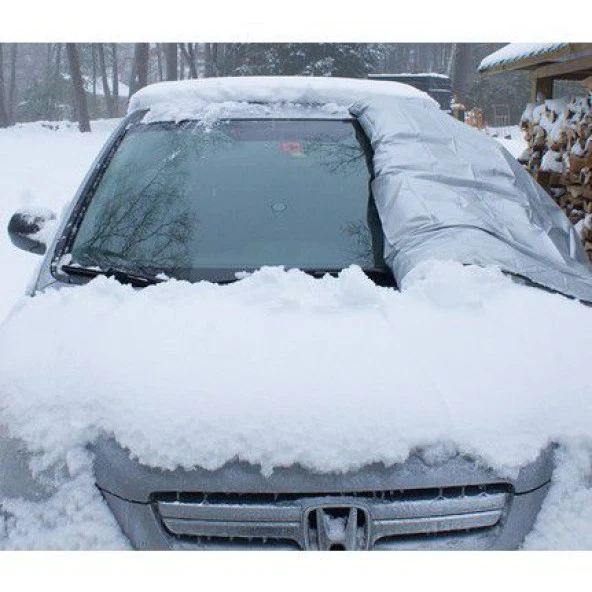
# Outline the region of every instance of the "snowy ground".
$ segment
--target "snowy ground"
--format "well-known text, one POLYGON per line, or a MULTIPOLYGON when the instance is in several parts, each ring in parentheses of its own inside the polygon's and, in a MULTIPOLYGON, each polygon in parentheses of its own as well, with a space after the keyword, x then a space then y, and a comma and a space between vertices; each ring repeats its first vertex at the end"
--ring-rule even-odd
POLYGON ((73 196, 78 186, 110 132, 119 120, 104 120, 92 122, 93 133, 79 134, 76 124, 34 122, 7 129, 0 129, 0 229, 0 267, 4 277, 0 291, 0 320, 5 316, 9 309, 23 292, 27 282, 40 258, 13 247, 6 232, 6 228, 11 215, 20 206, 40 206, 52 208, 58 215, 64 206, 73 196), (59 130, 50 129, 59 126, 59 130))
POLYGON ((497 128, 494 127, 486 128, 485 133, 493 137, 509 151, 516 158, 520 156, 526 148, 527 144, 523 137, 523 133, 519 126, 509 126, 505 127, 497 128))
MULTIPOLYGON (((592 548, 592 389, 571 369, 574 351, 583 351, 592 328, 592 311, 563 297, 516 285, 497 272, 444 264, 417 275, 403 294, 378 288, 354 269, 320 282, 302 274, 267 270, 232 286, 191 285, 173 282, 136 292, 103 277, 77 290, 42 297, 20 311, 0 334, 0 387, 4 415, 14 431, 40 453, 36 466, 56 491, 47 503, 13 499, 4 505, 12 517, 4 526, 8 548, 122 548, 127 545, 94 487, 90 460, 83 446, 101 430, 116 434, 143 462, 165 466, 219 466, 234 455, 260 463, 265 471, 296 461, 320 469, 345 469, 376 459, 389 463, 404 459, 411 447, 429 443, 435 434, 454 439, 456 445, 506 472, 532 458, 549 439, 560 441, 559 464, 549 496, 525 548, 592 548), (244 356, 228 357, 228 343, 243 345, 244 356), (207 363, 194 383, 198 348, 207 363), (455 347, 443 346, 436 336, 454 336, 455 347), (330 388, 341 399, 336 419, 330 388), (190 357, 167 355, 171 348, 195 354, 190 357), (144 360, 156 356, 163 365, 146 367, 144 360), (31 359, 52 372, 34 372, 31 359), (58 318, 66 310, 71 323, 63 326, 58 318), (423 412, 419 417, 412 404, 420 398, 423 412), (395 395, 386 378, 396 375, 395 395), (86 363, 101 356, 101 368, 86 363), (82 325, 88 340, 77 341, 82 325), (299 372, 287 362, 299 359, 299 372), (157 351, 141 335, 146 331, 157 351), (223 389, 229 396, 219 401, 223 389)), ((48 206, 59 212, 73 193, 116 121, 95 122, 93 134, 79 134, 74 127, 54 131, 36 123, 0 132, 0 224, 4 229, 13 210, 20 205, 48 206)), ((14 249, 4 231, 0 233, 0 263, 6 275, 0 293, 0 320, 22 292, 38 258, 14 249)), ((519 137, 513 136, 512 153, 520 152, 519 137)))

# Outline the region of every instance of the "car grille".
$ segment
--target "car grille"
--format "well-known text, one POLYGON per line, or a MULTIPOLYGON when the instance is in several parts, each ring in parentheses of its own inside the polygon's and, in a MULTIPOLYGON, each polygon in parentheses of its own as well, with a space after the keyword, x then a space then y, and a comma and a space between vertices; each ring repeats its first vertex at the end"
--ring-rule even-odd
POLYGON ((165 529, 176 538, 204 545, 213 544, 220 546, 252 543, 272 545, 286 544, 305 549, 367 549, 418 536, 442 537, 491 529, 500 523, 511 498, 511 487, 506 484, 477 486, 342 493, 288 494, 247 494, 183 493, 156 494, 154 498, 156 511, 165 529))

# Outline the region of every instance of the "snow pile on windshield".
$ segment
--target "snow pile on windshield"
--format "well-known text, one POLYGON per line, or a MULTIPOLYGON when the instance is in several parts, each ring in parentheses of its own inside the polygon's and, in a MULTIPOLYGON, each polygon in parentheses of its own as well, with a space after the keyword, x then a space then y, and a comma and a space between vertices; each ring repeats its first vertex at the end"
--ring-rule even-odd
MULTIPOLYGON (((147 86, 132 96, 128 109, 129 113, 139 110, 150 109, 149 121, 174 121, 201 118, 203 111, 212 108, 211 104, 225 104, 248 103, 256 110, 260 104, 299 104, 328 106, 328 111, 336 112, 341 109, 348 118, 347 108, 357 101, 377 97, 385 97, 420 100, 437 108, 437 103, 425 93, 411 86, 395 82, 376 81, 357 79, 322 77, 275 77, 241 77, 213 78, 159 83, 147 86)), ((251 116, 257 116, 259 112, 254 112, 251 116)))
MULTIPOLYGON (((83 499, 92 501, 90 464, 80 460, 87 445, 101 435, 112 436, 144 465, 166 468, 203 466, 212 470, 236 458, 259 465, 264 473, 296 463, 317 471, 345 471, 378 461, 388 465, 404 461, 413 449, 443 442, 511 477, 552 440, 571 450, 590 450, 592 439, 592 386, 573 370, 574 352, 583 351, 592 328, 592 309, 565 297, 517 284, 493 268, 464 267, 451 261, 423 265, 406 278, 404 292, 375 286, 356 266, 343 271, 338 278, 315 279, 299 271, 268 267, 230 286, 172 281, 138 290, 101 277, 84 286, 46 293, 24 301, 0 331, 0 417, 8 432, 34 451, 36 471, 56 466, 69 466, 51 502, 57 504, 70 480, 87 478, 83 499)), ((575 529, 590 493, 586 484, 592 473, 589 462, 580 473, 580 502, 557 493, 542 520, 550 523, 564 511, 575 529)), ((31 503, 8 506, 24 519, 31 520, 31 503)), ((548 528, 530 544, 544 546, 548 528)), ((557 477, 573 483, 573 467, 557 477)), ((116 545, 116 536, 102 538, 116 545)))

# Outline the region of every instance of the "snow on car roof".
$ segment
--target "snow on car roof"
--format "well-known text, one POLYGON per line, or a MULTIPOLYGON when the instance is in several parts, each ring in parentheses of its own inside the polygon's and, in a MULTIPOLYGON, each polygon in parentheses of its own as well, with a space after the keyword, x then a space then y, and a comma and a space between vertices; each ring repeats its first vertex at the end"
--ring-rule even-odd
POLYGON ((212 78, 159 83, 145 87, 134 94, 130 101, 128 112, 147 109, 152 112, 150 119, 173 120, 196 116, 200 109, 213 103, 313 104, 329 106, 328 112, 342 110, 357 101, 378 97, 422 100, 437 107, 437 103, 425 93, 411 86, 395 82, 387 85, 379 81, 357 79, 322 77, 274 76, 272 77, 240 77, 212 78))
POLYGON ((565 42, 559 43, 548 43, 514 43, 508 44, 495 52, 485 57, 481 62, 478 69, 481 72, 485 71, 500 65, 515 62, 525 58, 555 51, 569 45, 565 42))

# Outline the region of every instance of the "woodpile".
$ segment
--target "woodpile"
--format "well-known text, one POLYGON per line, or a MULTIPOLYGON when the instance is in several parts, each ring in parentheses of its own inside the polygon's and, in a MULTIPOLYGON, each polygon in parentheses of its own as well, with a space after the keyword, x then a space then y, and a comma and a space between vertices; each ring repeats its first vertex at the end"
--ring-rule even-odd
POLYGON ((462 121, 464 120, 464 116, 466 109, 465 105, 458 101, 457 95, 453 95, 450 105, 451 111, 453 116, 457 119, 462 121))
POLYGON ((576 226, 592 261, 592 91, 584 96, 547 100, 540 105, 528 104, 521 120, 521 124, 528 146, 519 160, 562 208, 570 220, 576 226))
POLYGON ((469 125, 478 129, 484 129, 485 125, 482 108, 475 107, 465 113, 465 122, 469 125))

